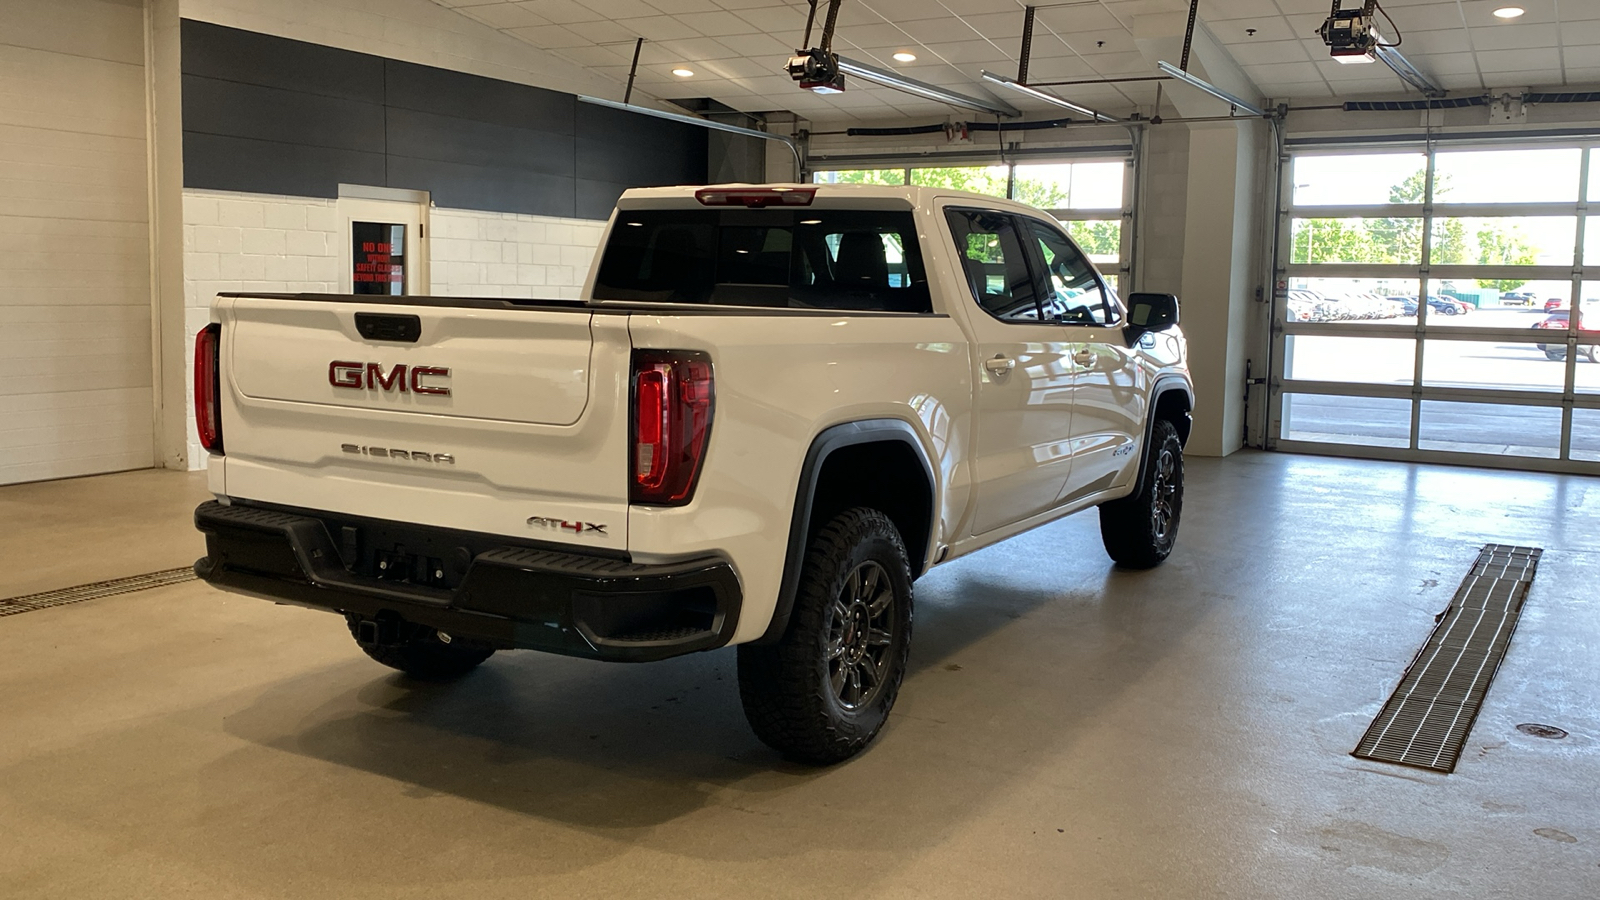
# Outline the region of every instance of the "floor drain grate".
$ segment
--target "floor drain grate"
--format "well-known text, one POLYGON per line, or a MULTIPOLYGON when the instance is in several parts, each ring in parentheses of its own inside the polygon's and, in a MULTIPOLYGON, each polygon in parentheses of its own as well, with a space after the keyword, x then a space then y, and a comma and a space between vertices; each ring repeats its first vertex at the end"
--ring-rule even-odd
POLYGON ((1353 756, 1451 773, 1496 671, 1507 650, 1543 550, 1537 548, 1487 544, 1428 639, 1407 670, 1396 689, 1357 746, 1353 756))
POLYGON ((43 592, 0 600, 0 617, 41 609, 66 605, 109 596, 133 592, 190 581, 196 577, 192 568, 184 567, 43 592))

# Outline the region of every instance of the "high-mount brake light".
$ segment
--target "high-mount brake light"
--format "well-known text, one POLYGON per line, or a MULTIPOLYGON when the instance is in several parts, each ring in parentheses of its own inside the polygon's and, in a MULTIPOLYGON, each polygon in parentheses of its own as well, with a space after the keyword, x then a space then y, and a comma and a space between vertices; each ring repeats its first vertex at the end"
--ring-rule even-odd
POLYGON ((632 357, 633 399, 630 503, 676 506, 690 502, 705 455, 714 404, 714 377, 710 357, 701 351, 635 350, 632 357))
POLYGON ((815 198, 816 187, 763 187, 759 188, 704 188, 696 191, 695 197, 704 206, 742 206, 759 209, 771 206, 810 206, 815 198))
POLYGON ((211 323, 196 335, 194 362, 194 396, 196 427, 202 447, 211 454, 223 456, 223 438, 220 414, 220 324, 211 323))

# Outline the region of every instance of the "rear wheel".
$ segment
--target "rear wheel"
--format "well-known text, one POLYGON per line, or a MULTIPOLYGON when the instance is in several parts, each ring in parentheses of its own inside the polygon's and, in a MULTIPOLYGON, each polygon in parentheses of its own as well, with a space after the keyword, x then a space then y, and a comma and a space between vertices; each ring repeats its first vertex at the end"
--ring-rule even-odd
POLYGON ((1140 491, 1136 494, 1102 504, 1099 508, 1103 543, 1108 554, 1118 565, 1139 569, 1151 568, 1164 560, 1173 549, 1182 511, 1184 474, 1182 443, 1172 422, 1159 418, 1152 425, 1150 441, 1140 491))
POLYGON ((365 653, 377 662, 423 680, 448 680, 462 676, 492 656, 495 649, 455 639, 433 629, 401 621, 378 623, 347 614, 346 621, 352 635, 365 653))
POLYGON ((788 629, 776 644, 739 646, 738 667, 741 699, 750 725, 760 740, 792 759, 821 766, 842 761, 863 750, 882 728, 894 703, 905 672, 912 624, 912 581, 906 552, 899 532, 883 512, 859 507, 836 516, 816 535, 806 556, 788 629))

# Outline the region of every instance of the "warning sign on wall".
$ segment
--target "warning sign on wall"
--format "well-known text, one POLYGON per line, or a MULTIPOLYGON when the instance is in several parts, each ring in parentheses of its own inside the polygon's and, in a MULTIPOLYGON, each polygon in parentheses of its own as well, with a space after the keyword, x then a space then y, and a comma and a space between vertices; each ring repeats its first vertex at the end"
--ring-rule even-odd
POLYGON ((352 286, 354 294, 377 294, 400 295, 404 293, 404 269, 405 225, 356 221, 351 223, 353 251, 352 256, 352 286))

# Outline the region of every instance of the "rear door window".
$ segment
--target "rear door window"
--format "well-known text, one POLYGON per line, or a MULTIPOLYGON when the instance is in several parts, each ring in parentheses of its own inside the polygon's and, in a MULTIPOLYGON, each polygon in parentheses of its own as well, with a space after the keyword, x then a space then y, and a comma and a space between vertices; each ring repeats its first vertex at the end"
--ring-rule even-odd
POLYGON ((756 210, 620 210, 597 273, 594 297, 601 300, 657 301, 674 303, 931 313, 930 295, 911 212, 806 209, 756 210))

